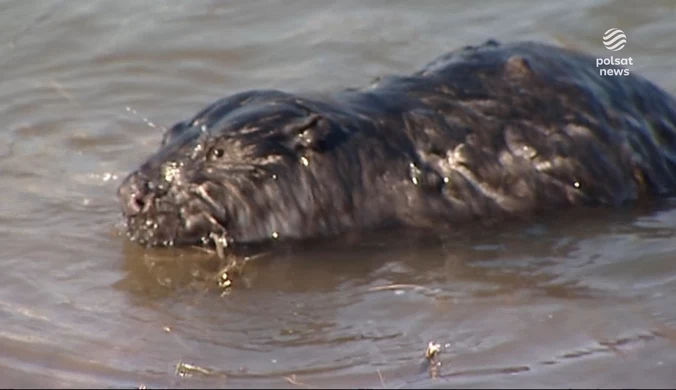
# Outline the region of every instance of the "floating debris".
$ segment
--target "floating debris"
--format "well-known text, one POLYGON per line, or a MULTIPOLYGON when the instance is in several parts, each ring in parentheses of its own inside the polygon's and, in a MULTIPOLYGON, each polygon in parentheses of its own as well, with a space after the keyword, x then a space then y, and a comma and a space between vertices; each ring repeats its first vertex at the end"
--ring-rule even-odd
POLYGON ((431 360, 436 357, 439 353, 441 349, 441 345, 436 343, 430 342, 429 343, 425 353, 425 357, 429 360, 431 360))
POLYGON ((382 387, 385 387, 386 384, 383 376, 380 369, 378 367, 377 371, 378 377, 379 375, 380 382, 382 387))
POLYGON ((409 284, 389 284, 391 285, 375 286, 371 287, 367 290, 370 292, 376 292, 381 291, 394 290, 395 293, 404 292, 404 290, 422 291, 424 293, 432 295, 438 294, 440 291, 436 289, 429 288, 421 285, 409 284))
POLYGON ((439 372, 439 368, 441 365, 441 360, 440 362, 439 357, 441 350, 441 344, 436 343, 432 342, 429 342, 427 348, 425 352, 425 357, 429 363, 428 371, 431 377, 434 378, 438 377, 439 372))
POLYGON ((183 362, 179 362, 176 367, 175 372, 177 376, 184 377, 188 377, 195 373, 206 375, 212 374, 212 371, 208 369, 195 365, 188 363, 183 362))
POLYGON ((216 274, 216 283, 222 291, 221 296, 226 295, 233 284, 233 280, 232 276, 237 275, 243 275, 244 266, 250 261, 261 257, 269 253, 268 252, 251 256, 239 257, 233 254, 227 254, 226 258, 228 259, 227 264, 220 269, 216 274))
POLYGON ((298 381, 295 374, 290 375, 292 376, 285 376, 284 379, 289 383, 296 386, 310 389, 313 388, 312 386, 302 382, 298 381))
POLYGON ((234 283, 234 277, 242 275, 244 267, 249 261, 260 258, 269 254, 271 252, 263 252, 248 256, 243 256, 232 251, 226 250, 230 245, 226 234, 211 233, 211 234, 202 238, 205 244, 212 242, 213 248, 202 246, 191 246, 195 249, 213 256, 217 257, 220 265, 215 274, 210 271, 206 281, 213 286, 215 284, 222 292, 221 296, 226 295, 234 283))
POLYGON ((232 285, 232 281, 230 280, 227 272, 222 272, 219 276, 217 282, 219 287, 223 289, 230 287, 232 285))

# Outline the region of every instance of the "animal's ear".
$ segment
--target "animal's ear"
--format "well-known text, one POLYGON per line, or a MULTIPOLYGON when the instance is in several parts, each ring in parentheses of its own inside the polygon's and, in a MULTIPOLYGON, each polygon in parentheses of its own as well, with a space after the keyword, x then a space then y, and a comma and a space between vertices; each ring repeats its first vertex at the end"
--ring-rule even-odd
POLYGON ((313 113, 305 117, 297 119, 285 125, 283 130, 287 140, 287 146, 294 150, 309 149, 317 151, 323 151, 329 147, 328 142, 331 132, 331 124, 329 120, 319 114, 313 113))

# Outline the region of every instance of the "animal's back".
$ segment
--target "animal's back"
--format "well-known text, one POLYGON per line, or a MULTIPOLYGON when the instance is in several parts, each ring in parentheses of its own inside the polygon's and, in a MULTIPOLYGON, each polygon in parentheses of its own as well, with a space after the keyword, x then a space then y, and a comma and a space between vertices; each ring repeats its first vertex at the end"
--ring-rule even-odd
MULTIPOLYGON (((431 193, 439 192, 448 207, 433 207, 433 214, 453 220, 460 218, 494 219, 505 215, 520 215, 576 205, 619 205, 642 197, 671 195, 676 189, 676 103, 673 97, 640 76, 601 76, 592 56, 544 44, 528 42, 501 44, 491 41, 482 45, 454 51, 439 58, 409 77, 386 78, 363 90, 383 97, 405 95, 409 99, 401 113, 403 127, 415 150, 411 178, 418 191, 427 192, 420 202, 428 207, 431 193)), ((395 133, 396 119, 382 115, 381 138, 395 133)), ((412 204, 416 202, 415 190, 401 193, 412 204)), ((414 213, 413 217, 402 217, 415 220, 423 215, 414 213)))

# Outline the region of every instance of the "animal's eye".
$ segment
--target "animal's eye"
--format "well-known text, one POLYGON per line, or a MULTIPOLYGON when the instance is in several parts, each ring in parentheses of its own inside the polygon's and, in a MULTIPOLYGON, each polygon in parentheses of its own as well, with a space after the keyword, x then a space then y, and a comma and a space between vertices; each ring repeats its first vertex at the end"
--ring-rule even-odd
POLYGON ((220 148, 216 148, 212 150, 211 154, 213 158, 219 158, 223 157, 224 153, 224 150, 220 148))

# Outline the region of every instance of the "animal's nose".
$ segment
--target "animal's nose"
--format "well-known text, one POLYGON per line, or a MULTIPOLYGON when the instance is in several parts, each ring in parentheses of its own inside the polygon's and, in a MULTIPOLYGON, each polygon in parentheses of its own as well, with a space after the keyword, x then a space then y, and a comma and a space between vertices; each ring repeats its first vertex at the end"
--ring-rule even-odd
POLYGON ((118 196, 124 212, 127 216, 133 216, 146 211, 150 206, 153 200, 153 194, 150 190, 151 186, 148 180, 137 174, 132 174, 123 181, 118 190, 118 196))

